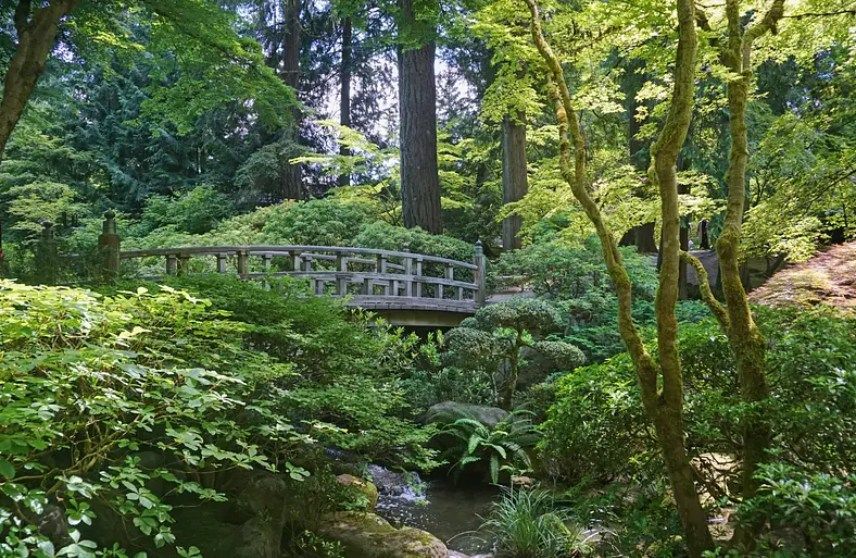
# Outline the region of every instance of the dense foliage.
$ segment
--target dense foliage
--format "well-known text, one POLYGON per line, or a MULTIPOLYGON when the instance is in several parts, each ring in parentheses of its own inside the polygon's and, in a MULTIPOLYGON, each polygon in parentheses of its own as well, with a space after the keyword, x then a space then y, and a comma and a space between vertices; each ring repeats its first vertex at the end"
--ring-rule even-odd
POLYGON ((349 319, 335 303, 309 296, 298 286, 280 282, 270 291, 225 279, 186 282, 180 291, 168 286, 140 287, 133 291, 115 290, 105 297, 77 289, 32 287, 6 282, 2 286, 3 409, 0 415, 3 487, 2 511, 3 553, 53 549, 72 556, 78 547, 94 551, 99 532, 113 514, 124 518, 151 543, 135 543, 149 548, 186 544, 175 540, 173 510, 188 497, 201 501, 223 501, 227 496, 213 483, 199 481, 207 472, 254 468, 274 471, 301 482, 311 474, 324 474, 313 447, 338 446, 365 460, 379 458, 410 467, 431 467, 431 452, 423 447, 430 434, 407 422, 407 406, 399 397, 392 371, 407 362, 408 341, 383 330, 372 331, 364 318, 349 319), (351 351, 341 352, 343 343, 352 342, 351 351), (198 297, 207 293, 215 295, 213 302, 198 297))
MULTIPOLYGON (((787 310, 765 310, 760 317, 771 348, 768 365, 773 396, 764 408, 749 408, 738 399, 733 362, 722 334, 708 321, 684 328, 680 339, 687 390, 687 445, 706 491, 716 502, 735 504, 740 521, 759 521, 771 527, 763 540, 764 548, 797 548, 822 555, 846 555, 845 548, 853 545, 852 488, 847 476, 856 459, 856 450, 848 433, 853 428, 856 320, 826 309, 803 313, 787 310), (740 468, 734 457, 740 449, 740 425, 747 413, 764 413, 774 426, 774 439, 764 468, 758 473, 763 485, 756 499, 740 502, 732 490, 740 468)), ((653 433, 645 420, 632 367, 624 354, 560 378, 556 383, 556 400, 544 425, 543 453, 548 471, 559 478, 601 486, 617 478, 633 478, 629 490, 635 500, 646 498, 644 486, 662 486, 662 470, 657 453, 650 450, 653 433)), ((624 517, 618 509, 632 506, 616 494, 605 508, 624 517)), ((583 509, 595 509, 606 504, 601 500, 583 509)))

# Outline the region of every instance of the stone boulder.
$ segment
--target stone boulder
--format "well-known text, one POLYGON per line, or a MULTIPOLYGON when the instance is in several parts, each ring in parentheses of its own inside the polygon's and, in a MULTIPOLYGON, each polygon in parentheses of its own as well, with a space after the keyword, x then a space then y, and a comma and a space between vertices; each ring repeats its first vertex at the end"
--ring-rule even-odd
POLYGON ((377 486, 371 482, 350 474, 345 473, 337 476, 336 479, 339 484, 348 488, 353 493, 355 497, 361 497, 366 499, 365 511, 374 511, 378 503, 379 495, 377 486))
POLYGON ((421 419, 424 424, 450 424, 461 418, 466 418, 478 421, 491 429, 508 417, 509 413, 497 407, 486 406, 450 401, 445 401, 431 406, 424 414, 421 419))
POLYGON ((441 541, 429 533, 411 527, 395 528, 378 515, 367 512, 336 512, 325 516, 318 531, 321 535, 341 543, 345 547, 348 558, 447 558, 450 552, 441 541))

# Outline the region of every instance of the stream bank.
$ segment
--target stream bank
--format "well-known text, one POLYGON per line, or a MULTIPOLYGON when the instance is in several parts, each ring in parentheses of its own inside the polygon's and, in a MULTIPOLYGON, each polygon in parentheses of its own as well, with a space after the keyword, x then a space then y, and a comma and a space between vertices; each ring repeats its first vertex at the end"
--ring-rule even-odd
POLYGON ((431 533, 445 543, 449 550, 470 554, 488 553, 492 550, 491 541, 482 533, 477 532, 491 506, 501 496, 497 487, 482 485, 471 486, 455 485, 447 476, 423 480, 416 473, 398 473, 377 465, 369 465, 367 475, 378 488, 379 496, 376 513, 394 525, 412 527, 431 533))

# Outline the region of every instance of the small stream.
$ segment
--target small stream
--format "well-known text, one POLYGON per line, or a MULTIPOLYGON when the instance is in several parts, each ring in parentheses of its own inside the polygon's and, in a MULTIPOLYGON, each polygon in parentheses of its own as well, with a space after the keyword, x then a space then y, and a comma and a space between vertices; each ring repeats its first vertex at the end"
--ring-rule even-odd
POLYGON ((491 505, 499 497, 499 491, 494 487, 480 485, 474 486, 454 485, 450 479, 441 478, 424 481, 414 473, 398 473, 377 465, 369 465, 367 472, 377 486, 380 494, 376 512, 396 526, 411 526, 430 532, 444 542, 449 549, 469 554, 491 552, 491 543, 480 533, 476 533, 491 505))

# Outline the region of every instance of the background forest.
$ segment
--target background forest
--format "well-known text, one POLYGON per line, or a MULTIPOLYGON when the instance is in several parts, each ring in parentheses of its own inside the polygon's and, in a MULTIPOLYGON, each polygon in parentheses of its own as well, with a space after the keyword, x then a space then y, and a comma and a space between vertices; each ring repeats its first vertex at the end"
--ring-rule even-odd
MULTIPOLYGON (((293 0, 11 0, 0 3, 0 278, 0 556, 387 556, 409 558, 489 551, 501 557, 638 556, 851 556, 856 545, 856 327, 852 299, 856 228, 856 10, 845 0, 752 0, 719 2, 655 1, 406 0, 373 2, 293 0), (123 250, 185 246, 282 245, 349 246, 413 252, 471 262, 478 241, 488 257, 488 287, 502 297, 449 331, 405 331, 288 279, 271 279, 262 285, 209 274, 103 282, 99 239, 105 212, 114 213, 123 250), (404 493, 429 502, 445 488, 489 490, 486 507, 468 509, 471 523, 453 533, 386 508, 404 493), (656 363, 654 390, 669 393, 671 355, 678 364, 679 410, 665 421, 645 389, 644 363, 656 363), (824 274, 809 265, 789 284, 745 296, 782 268, 809 261, 820 252, 841 263, 824 274), (692 496, 683 495, 667 443, 669 424, 680 426, 676 439, 692 496), (765 397, 754 397, 745 381, 756 348, 765 397), (666 218, 668 173, 657 162, 672 154, 675 219, 666 218), (671 151, 668 136, 682 113, 685 137, 671 151), (682 76, 689 37, 693 38, 692 76, 682 76), (685 512, 695 506, 702 512, 703 535, 685 512), (741 329, 736 291, 746 309, 746 336, 741 329)), ((457 491, 452 508, 475 495, 457 491)))

